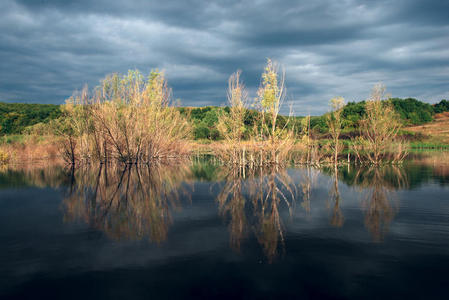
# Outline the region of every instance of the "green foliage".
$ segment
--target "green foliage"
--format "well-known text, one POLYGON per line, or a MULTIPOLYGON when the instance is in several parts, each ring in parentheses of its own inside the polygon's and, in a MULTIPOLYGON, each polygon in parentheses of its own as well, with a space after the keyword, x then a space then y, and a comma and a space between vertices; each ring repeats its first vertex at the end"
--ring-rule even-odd
MULTIPOLYGON (((342 127, 348 130, 353 130, 357 129, 360 121, 366 113, 365 108, 365 100, 360 102, 349 102, 343 107, 341 115, 342 121, 342 127)), ((317 133, 327 133, 329 129, 327 122, 328 114, 325 114, 321 116, 312 116, 310 122, 310 126, 313 131, 317 133)))
POLYGON ((196 139, 209 139, 216 140, 220 139, 220 134, 217 128, 218 121, 218 117, 219 113, 223 110, 223 108, 210 106, 193 108, 189 107, 184 107, 178 108, 179 112, 183 115, 188 117, 189 120, 193 126, 193 137, 196 139))
POLYGON ((283 79, 279 77, 277 70, 277 66, 268 58, 267 64, 262 75, 262 81, 261 86, 258 92, 259 100, 263 111, 268 112, 275 112, 279 110, 280 101, 283 95, 283 79))
MULTIPOLYGON (((388 101, 392 103, 395 110, 399 115, 405 124, 415 124, 413 125, 421 124, 432 121, 432 117, 435 112, 437 112, 432 105, 420 101, 413 98, 408 98, 404 99, 398 98, 392 98, 388 101)), ((366 112, 365 109, 365 100, 360 102, 349 102, 344 108, 342 114, 345 128, 350 128, 354 129, 358 127, 358 122, 362 119, 366 112)), ((443 110, 444 104, 441 106, 443 110)))
POLYGON ((219 140, 221 138, 220 131, 216 128, 212 128, 211 130, 210 128, 210 132, 209 136, 211 140, 219 140))
POLYGON ((194 138, 197 139, 209 139, 210 137, 210 130, 205 124, 201 123, 199 123, 199 124, 195 126, 193 130, 194 138))
POLYGON ((4 135, 0 137, 0 145, 3 144, 24 144, 25 142, 25 136, 20 134, 14 134, 12 135, 4 135))
MULTIPOLYGON (((0 102, 0 135, 31 133, 42 134, 54 128, 48 124, 57 119, 61 120, 65 118, 59 105, 47 104, 36 104, 4 103, 0 102)), ((177 109, 182 115, 187 116, 193 127, 193 135, 195 139, 202 139, 219 140, 223 138, 217 128, 218 124, 218 116, 221 112, 230 113, 229 107, 205 106, 207 107, 178 107, 177 109)), ((433 105, 411 98, 402 99, 393 97, 390 101, 405 124, 421 124, 432 121, 434 114, 449 111, 449 101, 443 99, 438 103, 433 105)), ((345 131, 357 130, 359 122, 365 115, 365 101, 359 102, 350 102, 345 105, 342 111, 342 121, 345 131)), ((261 112, 251 109, 245 110, 243 138, 245 139, 256 128, 261 129, 261 112)), ((277 125, 281 129, 286 123, 289 130, 294 128, 296 136, 301 133, 301 117, 289 117, 278 115, 277 125)), ((312 116, 310 121, 311 129, 316 133, 324 134, 328 132, 326 121, 327 114, 320 116, 312 116)), ((265 116, 265 126, 269 131, 271 128, 271 120, 269 116, 265 116)))
POLYGON ((433 108, 435 113, 440 113, 449 111, 449 101, 448 101, 444 99, 439 102, 440 103, 435 104, 433 108))
POLYGON ((358 123, 363 117, 366 113, 365 108, 365 101, 360 101, 362 102, 348 102, 344 107, 342 112, 343 126, 346 128, 350 128, 354 129, 358 127, 358 123))
MULTIPOLYGON (((399 99, 401 98, 392 98, 388 101, 392 103, 395 110, 399 115, 403 123, 417 125, 432 121, 434 113, 449 111, 449 101, 443 100, 439 103, 433 106, 427 103, 422 102, 413 98, 399 99)), ((358 102, 348 102, 344 107, 342 111, 342 123, 346 131, 357 130, 360 122, 366 114, 365 106, 367 102, 363 101, 358 102)), ((328 128, 326 122, 326 115, 313 117, 311 119, 311 128, 318 133, 328 133, 328 128)))
POLYGON ((203 123, 209 127, 212 127, 216 125, 218 121, 217 109, 213 109, 206 112, 202 121, 202 123, 203 123))
POLYGON ((259 119, 260 121, 260 114, 258 111, 254 110, 246 110, 245 114, 244 121, 245 126, 249 127, 253 127, 257 122, 259 119))
POLYGON ((61 116, 61 111, 59 105, 47 104, 35 104, 13 103, 6 103, 0 102, 0 135, 11 134, 22 134, 26 127, 34 125, 38 123, 46 123, 61 116))
MULTIPOLYGON (((220 113, 229 114, 230 112, 229 107, 221 107, 207 106, 205 107, 200 107, 196 108, 188 107, 179 107, 178 110, 182 115, 187 116, 193 127, 193 135, 194 139, 202 139, 219 140, 223 138, 218 129, 218 117, 220 113)), ((261 112, 251 109, 245 109, 243 137, 245 139, 249 137, 250 132, 252 132, 255 127, 260 129, 261 125, 261 112)), ((279 127, 282 128, 286 123, 289 130, 294 128, 297 133, 301 130, 300 121, 303 117, 294 117, 278 116, 277 122, 279 127)), ((267 128, 271 129, 271 120, 267 115, 265 121, 267 128)))
POLYGON ((434 113, 434 108, 430 104, 419 101, 413 98, 399 99, 401 98, 392 98, 390 100, 393 105, 395 110, 406 123, 417 125, 432 121, 432 116, 434 113))
POLYGON ((326 120, 326 115, 322 115, 324 116, 312 116, 310 119, 310 128, 319 133, 324 133, 328 132, 328 126, 326 120))
POLYGON ((215 181, 219 180, 219 173, 220 169, 216 167, 217 166, 212 163, 211 163, 205 159, 201 161, 197 161, 192 164, 191 169, 192 175, 195 180, 204 181, 215 181))

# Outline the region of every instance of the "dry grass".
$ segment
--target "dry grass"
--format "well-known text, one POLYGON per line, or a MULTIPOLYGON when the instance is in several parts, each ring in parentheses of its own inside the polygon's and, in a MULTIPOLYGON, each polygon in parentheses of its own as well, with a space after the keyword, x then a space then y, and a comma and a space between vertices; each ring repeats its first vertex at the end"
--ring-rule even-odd
POLYGON ((46 162, 59 163, 63 160, 60 154, 60 150, 58 146, 60 139, 53 136, 48 136, 40 137, 32 135, 24 136, 23 140, 19 142, 15 142, 8 144, 4 144, 0 145, 0 153, 4 163, 15 164, 21 164, 46 162))
POLYGON ((423 125, 413 126, 405 128, 405 130, 416 133, 420 133, 429 138, 432 138, 445 143, 449 144, 449 112, 445 112, 443 113, 439 113, 434 116, 435 120, 433 122, 424 124, 423 125))
POLYGON ((291 162, 297 165, 310 165, 319 167, 320 166, 330 164, 334 162, 334 153, 332 148, 328 145, 320 146, 318 141, 308 138, 305 136, 302 140, 294 144, 291 149, 289 157, 291 162))

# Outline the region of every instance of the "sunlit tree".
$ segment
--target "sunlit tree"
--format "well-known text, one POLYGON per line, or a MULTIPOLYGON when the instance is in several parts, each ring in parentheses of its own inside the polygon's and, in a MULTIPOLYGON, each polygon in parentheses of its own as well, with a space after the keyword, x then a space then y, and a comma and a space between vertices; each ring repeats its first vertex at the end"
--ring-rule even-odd
POLYGON ((332 140, 332 144, 334 155, 334 163, 337 164, 338 160, 338 154, 341 148, 339 140, 342 128, 342 120, 341 116, 342 110, 344 106, 344 97, 337 97, 330 100, 329 104, 331 108, 331 112, 327 116, 327 120, 326 120, 332 140))

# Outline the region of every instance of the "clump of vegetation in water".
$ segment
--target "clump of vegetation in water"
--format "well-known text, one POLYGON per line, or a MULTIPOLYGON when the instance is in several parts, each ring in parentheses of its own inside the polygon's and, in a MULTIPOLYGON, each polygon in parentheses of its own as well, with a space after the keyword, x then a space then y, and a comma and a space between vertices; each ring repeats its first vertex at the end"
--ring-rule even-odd
POLYGON ((391 103, 385 101, 386 96, 385 93, 386 89, 383 85, 379 84, 373 88, 370 98, 366 103, 366 116, 360 121, 360 136, 354 140, 354 149, 360 161, 372 164, 378 164, 384 161, 395 162, 400 162, 404 159, 407 152, 405 146, 398 138, 398 133, 401 126, 398 116, 391 103))
POLYGON ((245 129, 244 122, 245 114, 248 103, 248 95, 244 85, 243 84, 240 79, 240 71, 238 71, 230 76, 228 83, 228 97, 229 111, 221 113, 218 118, 218 129, 226 142, 227 146, 220 149, 218 149, 219 156, 225 161, 231 164, 238 164, 243 163, 245 153, 244 148, 241 143, 245 129))
POLYGON ((57 132, 64 137, 62 145, 64 156, 68 162, 73 164, 78 161, 83 162, 104 162, 117 161, 127 163, 146 163, 157 160, 163 160, 185 156, 189 151, 186 146, 185 139, 190 135, 190 128, 188 123, 174 107, 169 106, 171 99, 171 91, 168 87, 163 74, 157 71, 152 72, 147 79, 138 71, 129 71, 128 75, 122 76, 115 74, 108 76, 102 81, 102 85, 96 88, 90 97, 87 88, 71 97, 62 108, 65 117, 57 126, 57 132))
POLYGON ((226 145, 218 149, 218 153, 224 162, 232 164, 259 166, 270 164, 281 164, 285 162, 291 149, 295 142, 293 129, 287 127, 287 122, 279 123, 279 114, 281 106, 285 96, 284 73, 279 74, 278 66, 269 59, 262 75, 261 84, 257 93, 257 97, 252 104, 258 112, 258 120, 254 123, 254 127, 250 131, 245 129, 245 114, 249 105, 247 99, 247 93, 243 84, 240 80, 240 70, 229 78, 228 96, 229 112, 219 115, 219 129, 221 134, 225 139, 226 145), (246 142, 242 142, 243 135, 245 131, 247 132, 246 142))

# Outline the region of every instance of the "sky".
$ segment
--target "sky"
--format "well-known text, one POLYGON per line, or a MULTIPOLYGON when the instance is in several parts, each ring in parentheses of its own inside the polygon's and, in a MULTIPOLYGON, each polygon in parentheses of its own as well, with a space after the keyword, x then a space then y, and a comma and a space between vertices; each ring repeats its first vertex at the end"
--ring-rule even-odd
POLYGON ((138 69, 145 74, 156 68, 164 71, 174 97, 186 106, 226 105, 227 78, 239 68, 251 98, 255 97, 267 57, 277 61, 285 71, 287 91, 283 111, 290 110, 296 115, 319 114, 328 111, 328 104, 331 97, 342 96, 348 101, 359 101, 367 98, 374 84, 382 82, 393 97, 413 97, 430 103, 449 98, 449 1, 429 1, 403 0, 379 1, 325 0, 303 1, 286 0, 206 1, 186 0, 180 1, 108 0, 50 1, 0 0, 0 101, 62 104, 73 92, 86 84, 93 88, 109 73, 125 73, 130 69, 138 69))

